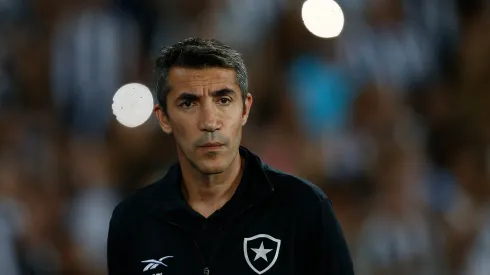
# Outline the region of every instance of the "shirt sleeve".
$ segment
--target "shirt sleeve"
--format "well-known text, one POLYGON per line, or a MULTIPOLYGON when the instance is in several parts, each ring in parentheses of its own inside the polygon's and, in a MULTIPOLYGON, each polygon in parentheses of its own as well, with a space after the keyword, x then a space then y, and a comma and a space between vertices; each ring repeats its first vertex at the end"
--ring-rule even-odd
POLYGON ((117 206, 113 213, 110 222, 109 231, 107 241, 107 259, 108 275, 121 275, 126 273, 124 264, 126 261, 123 247, 124 247, 123 240, 124 242, 124 234, 123 232, 124 228, 121 224, 121 216, 117 206))
POLYGON ((297 274, 322 275, 354 275, 354 270, 353 265, 349 250, 340 225, 334 213, 330 199, 326 198, 309 207, 300 216, 298 220, 297 231, 296 257, 299 261, 297 266, 298 270, 297 274))

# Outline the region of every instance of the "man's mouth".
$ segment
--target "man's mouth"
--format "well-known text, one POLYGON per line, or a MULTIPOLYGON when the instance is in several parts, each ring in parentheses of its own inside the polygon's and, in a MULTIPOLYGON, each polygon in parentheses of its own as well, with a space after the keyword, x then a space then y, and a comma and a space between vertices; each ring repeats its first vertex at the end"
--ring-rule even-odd
POLYGON ((209 148, 207 149, 218 148, 224 146, 224 144, 223 143, 215 142, 209 142, 204 144, 203 144, 198 147, 203 148, 209 148))

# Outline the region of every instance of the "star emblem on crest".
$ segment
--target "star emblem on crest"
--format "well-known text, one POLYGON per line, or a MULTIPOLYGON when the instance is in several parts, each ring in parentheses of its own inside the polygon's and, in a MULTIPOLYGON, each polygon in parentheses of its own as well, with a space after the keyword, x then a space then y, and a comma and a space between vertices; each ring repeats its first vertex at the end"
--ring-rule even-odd
POLYGON ((247 263, 252 270, 258 274, 262 274, 266 272, 272 268, 276 262, 278 258, 281 244, 281 240, 266 234, 259 234, 249 238, 244 238, 243 246, 245 259, 247 263))

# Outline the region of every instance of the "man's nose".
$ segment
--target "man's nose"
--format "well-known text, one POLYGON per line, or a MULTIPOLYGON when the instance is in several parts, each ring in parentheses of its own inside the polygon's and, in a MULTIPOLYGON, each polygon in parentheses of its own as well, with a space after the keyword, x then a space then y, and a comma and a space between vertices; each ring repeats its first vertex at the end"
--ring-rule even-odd
POLYGON ((200 124, 199 126, 202 131, 211 132, 215 131, 220 129, 221 125, 221 124, 218 118, 216 105, 215 107, 214 104, 203 104, 201 109, 200 120, 200 124))

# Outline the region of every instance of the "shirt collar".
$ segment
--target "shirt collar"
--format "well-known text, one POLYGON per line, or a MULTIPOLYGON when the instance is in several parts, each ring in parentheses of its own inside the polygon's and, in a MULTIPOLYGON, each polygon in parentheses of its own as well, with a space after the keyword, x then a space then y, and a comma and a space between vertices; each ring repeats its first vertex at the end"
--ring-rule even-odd
MULTIPOLYGON (((244 171, 239 185, 235 193, 229 202, 223 207, 223 211, 232 213, 243 211, 251 206, 259 203, 274 193, 274 187, 267 177, 264 170, 265 166, 259 157, 244 147, 240 145, 239 150, 240 155, 244 158, 245 162, 244 171)), ((167 173, 162 179, 155 183, 155 190, 150 194, 149 209, 154 216, 163 217, 170 212, 181 210, 185 209, 189 207, 182 194, 181 187, 182 172, 179 164, 177 163, 171 167, 167 173)))

